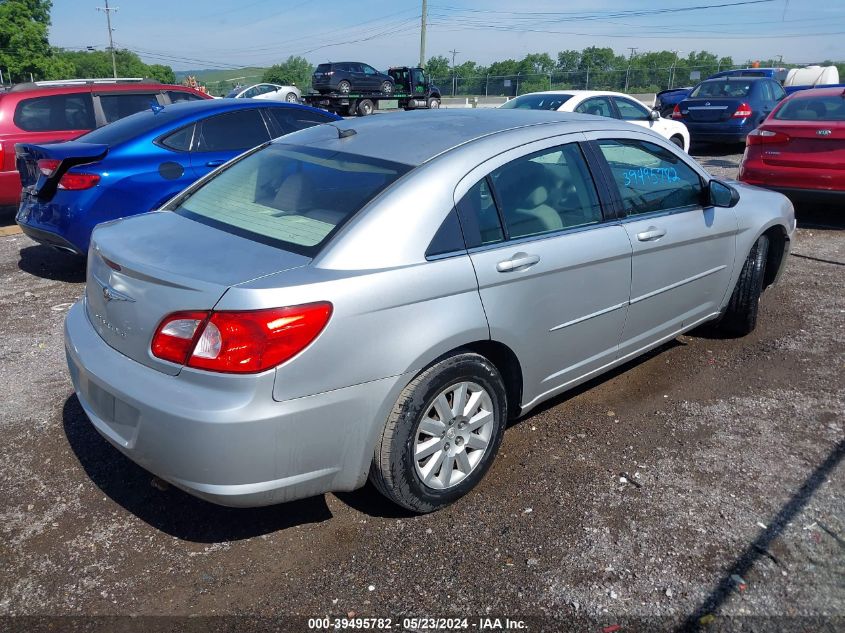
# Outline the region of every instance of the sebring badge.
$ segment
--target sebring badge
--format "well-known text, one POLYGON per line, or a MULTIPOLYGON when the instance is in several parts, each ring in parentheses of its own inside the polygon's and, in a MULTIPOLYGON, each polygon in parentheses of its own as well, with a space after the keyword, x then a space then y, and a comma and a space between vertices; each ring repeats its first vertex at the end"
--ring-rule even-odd
POLYGON ((129 296, 125 294, 119 292, 107 285, 102 285, 102 291, 103 297, 106 302, 113 301, 123 301, 134 302, 135 300, 129 296))

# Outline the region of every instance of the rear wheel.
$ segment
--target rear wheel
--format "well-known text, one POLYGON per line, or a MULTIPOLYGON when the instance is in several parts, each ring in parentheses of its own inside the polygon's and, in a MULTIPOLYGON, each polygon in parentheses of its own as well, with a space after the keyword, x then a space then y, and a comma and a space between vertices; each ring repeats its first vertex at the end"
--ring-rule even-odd
POLYGON ((297 95, 293 92, 288 92, 285 97, 285 101, 289 103, 294 103, 298 101, 297 95))
POLYGON ((375 108, 373 102, 369 99, 363 99, 358 102, 357 108, 357 112, 358 116, 366 116, 372 114, 375 108))
POLYGON ((762 292, 766 261, 768 252, 769 240, 767 236, 763 235, 757 241, 752 248, 745 261, 736 286, 723 316, 717 325, 718 329, 726 334, 734 336, 745 336, 754 330, 756 326, 760 296, 762 292))
POLYGON ((403 390, 386 424, 381 438, 376 447, 370 477, 381 493, 402 507, 421 513, 433 511, 453 502, 467 493, 481 480, 494 459, 501 441, 507 417, 507 403, 502 379, 496 367, 484 357, 474 353, 461 353, 434 364, 420 374, 403 390))
POLYGON ((429 109, 439 109, 441 103, 439 98, 435 97, 430 97, 427 102, 427 105, 429 109))
POLYGON ((343 94, 348 94, 351 90, 351 85, 349 81, 345 80, 341 80, 338 84, 338 91, 343 94))

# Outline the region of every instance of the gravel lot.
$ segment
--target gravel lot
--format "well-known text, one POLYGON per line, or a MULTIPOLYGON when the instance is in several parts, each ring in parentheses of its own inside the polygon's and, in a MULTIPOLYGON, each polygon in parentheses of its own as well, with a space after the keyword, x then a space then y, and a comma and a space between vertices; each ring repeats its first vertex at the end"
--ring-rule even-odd
MULTIPOLYGON (((384 502, 372 488, 256 510, 233 510, 212 506, 166 486, 113 450, 91 427, 74 396, 66 370, 61 330, 65 309, 83 292, 84 270, 73 260, 16 235, 0 237, 0 397, 0 630, 264 630, 308 630, 307 621, 294 616, 392 617, 394 629, 403 630, 401 617, 467 617, 470 630, 483 629, 481 617, 522 619, 528 631, 600 630, 619 623, 622 631, 684 629, 833 631, 845 628, 845 475, 841 462, 845 449, 845 222, 840 210, 801 209, 799 233, 782 283, 764 294, 758 331, 743 339, 719 340, 697 331, 542 407, 508 429, 498 460, 478 491, 443 512, 408 517, 384 502), (109 619, 126 614, 141 616, 241 616, 216 619, 165 618, 109 619)), ((692 153, 716 175, 734 176, 739 155, 702 148, 692 153)))

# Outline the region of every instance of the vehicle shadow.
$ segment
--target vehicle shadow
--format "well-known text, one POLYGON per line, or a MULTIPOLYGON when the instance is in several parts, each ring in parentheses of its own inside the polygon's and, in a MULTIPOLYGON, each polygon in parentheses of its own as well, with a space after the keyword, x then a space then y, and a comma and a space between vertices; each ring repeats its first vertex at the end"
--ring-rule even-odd
POLYGON ((167 534, 186 541, 201 543, 214 543, 246 539, 301 525, 326 521, 332 517, 324 496, 320 496, 273 506, 247 509, 227 508, 198 499, 172 486, 162 490, 153 487, 154 476, 127 458, 100 436, 87 418, 76 396, 67 399, 63 408, 63 426, 69 444, 86 473, 104 494, 149 525, 167 534))
MULTIPOLYGON (((769 552, 769 547, 774 541, 806 506, 817 490, 830 476, 845 456, 845 438, 836 444, 826 458, 816 468, 792 496, 766 524, 766 528, 740 554, 726 571, 711 592, 677 629, 677 633, 697 631, 707 629, 702 624, 702 618, 712 614, 716 615, 721 606, 736 592, 734 576, 744 578, 759 558, 766 557, 779 566, 779 561, 769 552)), ((841 543, 838 535, 830 534, 834 539, 841 543)), ((824 630, 816 627, 811 630, 824 630)))
POLYGON ((340 501, 351 508, 371 517, 394 519, 400 519, 411 518, 419 515, 395 504, 382 495, 371 482, 367 481, 365 487, 349 492, 338 492, 334 494, 340 501))
POLYGON ((845 230, 845 217, 841 212, 841 208, 837 208, 834 204, 814 204, 807 202, 795 202, 795 209, 797 224, 799 228, 818 230, 845 230))
POLYGON ((84 258, 59 251, 51 247, 38 244, 21 248, 18 266, 21 270, 32 275, 54 281, 77 283, 85 282, 86 275, 86 263, 84 258))

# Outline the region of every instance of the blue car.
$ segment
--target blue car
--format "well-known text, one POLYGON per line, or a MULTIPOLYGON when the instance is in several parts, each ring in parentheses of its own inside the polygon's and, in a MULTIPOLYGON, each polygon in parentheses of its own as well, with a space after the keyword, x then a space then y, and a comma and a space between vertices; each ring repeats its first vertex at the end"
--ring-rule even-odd
POLYGON ((198 179, 234 157, 273 138, 318 124, 339 120, 338 116, 316 109, 291 103, 247 100, 222 99, 185 102, 164 106, 152 105, 150 110, 129 116, 68 142, 49 144, 20 144, 16 145, 17 165, 23 187, 21 203, 16 218, 24 233, 39 242, 81 255, 86 255, 92 230, 100 223, 157 209, 176 194, 198 179))
POLYGON ((672 118, 683 122, 689 131, 692 142, 743 143, 747 135, 760 124, 786 94, 783 88, 776 80, 766 77, 729 77, 705 80, 696 86, 689 95, 674 108, 672 118))

